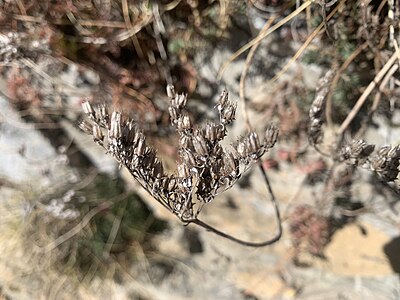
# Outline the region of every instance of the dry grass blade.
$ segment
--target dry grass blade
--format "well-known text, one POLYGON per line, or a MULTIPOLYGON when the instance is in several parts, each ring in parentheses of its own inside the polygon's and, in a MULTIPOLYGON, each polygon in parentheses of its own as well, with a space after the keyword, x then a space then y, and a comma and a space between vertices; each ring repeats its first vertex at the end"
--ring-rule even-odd
POLYGON ((51 251, 67 241, 68 240, 79 233, 82 229, 88 225, 93 217, 94 217, 99 213, 109 208, 114 205, 117 201, 121 201, 125 199, 129 194, 125 193, 127 194, 120 195, 115 199, 106 201, 102 203, 88 212, 84 217, 81 222, 64 234, 60 236, 55 240, 51 243, 41 249, 43 252, 47 252, 51 251))
POLYGON ((381 83, 379 87, 379 91, 375 95, 373 103, 368 113, 368 116, 363 124, 355 136, 355 138, 359 138, 364 134, 367 129, 368 122, 371 120, 379 105, 381 99, 382 93, 384 93, 385 86, 387 85, 389 81, 397 70, 399 69, 399 65, 397 64, 392 66, 392 67, 385 76, 381 83))
POLYGON ((338 135, 342 135, 359 111, 365 102, 372 91, 376 87, 398 58, 398 52, 396 51, 390 58, 370 83, 358 100, 346 118, 341 125, 337 133, 338 135))
MULTIPOLYGON (((249 121, 246 105, 245 87, 247 74, 257 49, 261 42, 261 39, 257 44, 253 45, 249 52, 247 57, 246 59, 245 66, 243 70, 240 78, 239 89, 239 94, 240 100, 242 104, 242 112, 244 119, 244 121, 247 126, 249 131, 251 130, 251 125, 249 121)), ((266 23, 260 32, 260 34, 262 34, 266 32, 270 27, 277 17, 278 16, 274 16, 266 23)))

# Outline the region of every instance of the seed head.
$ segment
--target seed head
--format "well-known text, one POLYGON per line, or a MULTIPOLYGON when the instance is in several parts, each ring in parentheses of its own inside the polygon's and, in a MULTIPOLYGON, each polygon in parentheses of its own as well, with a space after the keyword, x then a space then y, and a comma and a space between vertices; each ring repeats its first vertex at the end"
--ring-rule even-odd
POLYGON ((267 149, 267 150, 273 147, 275 144, 277 140, 279 133, 279 129, 274 124, 270 124, 267 128, 265 132, 264 139, 264 145, 267 149))
POLYGON ((100 125, 95 124, 94 126, 93 124, 93 136, 95 141, 98 142, 102 142, 104 138, 104 136, 99 126, 100 125))
POLYGON ((175 98, 176 95, 174 87, 172 84, 168 84, 166 89, 167 91, 167 96, 171 99, 175 98))
POLYGON ((225 105, 228 101, 229 94, 228 94, 227 90, 224 89, 221 93, 219 97, 218 104, 218 110, 222 110, 225 106, 225 105))
POLYGON ((193 137, 192 141, 194 149, 198 155, 202 156, 206 156, 208 153, 208 149, 206 141, 203 136, 199 135, 197 135, 193 137))
POLYGON ((95 111, 92 106, 88 100, 89 99, 85 99, 82 103, 82 107, 84 112, 90 116, 88 117, 91 117, 95 115, 95 111))
POLYGON ((224 124, 229 124, 233 122, 235 118, 236 110, 236 105, 232 104, 233 103, 228 103, 225 108, 222 109, 221 114, 221 123, 224 124))
POLYGON ((121 136, 121 113, 117 112, 113 112, 111 117, 110 130, 110 137, 113 138, 120 138, 121 136))
POLYGON ((145 140, 144 136, 140 136, 138 142, 137 147, 135 149, 135 154, 139 156, 143 156, 145 152, 146 146, 145 140))
POLYGON ((88 121, 84 120, 82 121, 78 124, 78 125, 81 130, 87 134, 92 135, 93 133, 93 129, 91 125, 88 121))

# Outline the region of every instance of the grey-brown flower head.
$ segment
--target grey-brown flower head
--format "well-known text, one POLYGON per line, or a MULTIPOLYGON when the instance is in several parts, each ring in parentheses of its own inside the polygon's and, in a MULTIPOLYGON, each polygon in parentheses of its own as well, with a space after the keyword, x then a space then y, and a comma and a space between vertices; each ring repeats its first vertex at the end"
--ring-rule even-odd
POLYGON ((228 93, 225 89, 221 92, 221 93, 219 97, 218 104, 218 110, 222 110, 225 105, 228 101, 229 94, 228 93))
POLYGON ((251 132, 246 140, 246 144, 247 150, 251 155, 253 159, 258 159, 258 158, 262 151, 257 133, 255 132, 251 132))
POLYGON ((185 94, 176 94, 174 98, 171 99, 171 106, 176 107, 176 108, 181 109, 185 107, 187 102, 187 95, 185 94))
POLYGON ((378 151, 376 156, 372 159, 371 167, 378 175, 383 180, 388 182, 393 181, 397 179, 399 173, 400 157, 400 145, 392 147, 393 146, 387 146, 381 147, 378 151))
POLYGON ((244 157, 247 156, 247 148, 245 143, 241 142, 239 144, 238 142, 236 149, 240 156, 240 157, 244 157))
POLYGON ((110 138, 114 138, 116 139, 121 137, 121 113, 117 112, 113 112, 111 117, 110 132, 110 138))
POLYGON ((203 136, 202 136, 198 134, 193 137, 192 141, 194 149, 198 155, 202 156, 206 156, 208 153, 208 148, 207 143, 203 136))
POLYGON ((93 121, 95 118, 95 111, 90 103, 86 98, 82 103, 82 106, 85 113, 88 114, 88 115, 93 121))
POLYGON ((189 116, 185 115, 182 115, 179 119, 178 117, 177 124, 178 130, 182 131, 183 130, 188 130, 192 128, 192 124, 191 124, 189 116))
POLYGON ((122 137, 125 145, 129 146, 136 145, 137 141, 139 137, 139 133, 136 128, 133 122, 131 121, 130 121, 126 123, 122 130, 122 137))
POLYGON ((179 177, 186 178, 190 177, 190 174, 188 166, 184 162, 178 165, 178 173, 179 177))
POLYGON ((138 156, 143 156, 145 154, 146 146, 145 140, 144 136, 140 136, 142 137, 139 137, 138 143, 136 148, 135 149, 135 154, 138 156))
POLYGON ((228 176, 234 176, 237 174, 238 170, 239 164, 238 160, 234 158, 234 157, 231 152, 230 154, 228 151, 228 153, 224 155, 223 160, 224 164, 224 168, 228 176))
POLYGON ((161 162, 157 157, 156 152, 146 141, 144 134, 137 128, 137 124, 132 119, 123 117, 120 112, 113 112, 110 117, 105 105, 95 109, 87 101, 83 102, 83 109, 91 121, 83 121, 78 126, 86 133, 92 135, 95 141, 117 160, 120 165, 124 165, 145 189, 159 202, 177 216, 186 222, 195 218, 200 210, 193 210, 195 203, 203 204, 211 201, 220 193, 231 187, 252 164, 275 144, 279 130, 273 125, 268 127, 261 142, 257 133, 252 132, 238 141, 229 152, 223 148, 220 142, 224 139, 227 133, 227 124, 233 122, 236 110, 236 105, 230 102, 226 91, 222 91, 216 108, 219 115, 219 122, 209 122, 201 126, 195 126, 191 121, 185 110, 188 95, 175 93, 174 86, 167 86, 167 94, 170 100, 169 112, 171 119, 171 123, 176 129, 179 135, 178 163, 177 170, 173 175, 166 174, 161 162))
POLYGON ((309 141, 311 145, 316 145, 322 142, 323 136, 322 126, 325 121, 325 114, 326 98, 329 92, 330 83, 332 80, 334 75, 334 71, 330 70, 326 74, 319 82, 316 92, 315 98, 310 108, 309 113, 310 120, 308 134, 309 141))
POLYGON ((167 96, 171 99, 175 98, 176 95, 175 90, 173 85, 169 84, 168 84, 166 89, 167 91, 167 96))
POLYGON ((93 130, 92 126, 93 127, 88 121, 84 120, 80 122, 79 123, 78 125, 81 130, 87 134, 91 135, 93 134, 93 130))
POLYGON ((183 160, 184 163, 190 167, 196 166, 197 165, 196 160, 192 152, 186 149, 181 151, 181 156, 183 160))
POLYGON ((93 136, 95 141, 98 142, 102 142, 104 138, 104 136, 99 125, 95 124, 94 126, 93 124, 93 136))
POLYGON ((225 125, 227 125, 231 123, 235 120, 236 109, 236 105, 232 104, 233 103, 228 103, 221 111, 221 123, 225 125))
POLYGON ((279 134, 279 130, 277 126, 273 124, 269 124, 265 132, 264 139, 264 144, 267 149, 268 149, 272 148, 275 144, 277 140, 279 134))
POLYGON ((106 122, 104 123, 108 123, 109 114, 106 106, 103 104, 104 105, 100 105, 99 112, 101 120, 102 119, 106 122))
POLYGON ((375 146, 367 144, 364 140, 353 140, 351 144, 343 146, 340 153, 340 160, 349 160, 354 164, 363 164, 371 153, 374 151, 375 146))

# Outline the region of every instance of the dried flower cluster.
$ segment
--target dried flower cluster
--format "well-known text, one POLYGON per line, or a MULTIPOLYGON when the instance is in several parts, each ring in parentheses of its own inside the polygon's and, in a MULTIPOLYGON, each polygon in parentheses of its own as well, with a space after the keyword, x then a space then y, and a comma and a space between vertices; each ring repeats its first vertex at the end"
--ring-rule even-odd
POLYGON ((361 165, 367 163, 372 170, 385 182, 390 182, 396 180, 399 173, 400 157, 400 146, 383 146, 373 156, 372 154, 376 146, 367 144, 364 140, 353 140, 351 144, 343 146, 340 152, 339 160, 348 162, 353 165, 361 165))
POLYGON ((366 161, 370 154, 374 151, 375 147, 374 145, 370 145, 368 144, 363 140, 353 140, 352 143, 343 147, 342 148, 340 152, 340 160, 345 161, 349 161, 354 165, 361 165, 366 162, 366 161))
POLYGON ((400 145, 395 146, 384 146, 380 148, 371 163, 371 167, 378 175, 381 179, 388 182, 393 181, 397 178, 399 173, 400 157, 400 145))
POLYGON ((308 133, 309 141, 311 145, 316 145, 322 142, 323 136, 322 126, 325 121, 325 108, 326 98, 328 94, 329 90, 329 85, 335 73, 331 70, 326 73, 326 74, 319 82, 316 92, 316 96, 310 108, 309 113, 310 123, 308 133))
POLYGON ((167 94, 170 99, 169 113, 171 118, 171 122, 179 134, 178 166, 176 174, 169 175, 165 173, 162 163, 157 157, 155 150, 146 143, 146 139, 133 120, 122 116, 120 112, 112 112, 111 117, 104 105, 95 110, 87 100, 83 104, 83 109, 92 122, 84 121, 80 124, 80 128, 92 136, 97 143, 105 148, 109 154, 115 157, 119 163, 127 168, 135 179, 161 204, 185 222, 189 222, 195 219, 205 203, 209 202, 220 193, 230 188, 250 166, 275 144, 278 134, 278 130, 273 124, 268 127, 262 139, 259 138, 256 132, 251 132, 232 146, 229 150, 223 149, 220 143, 225 137, 227 133, 227 125, 233 122, 235 117, 236 106, 228 100, 228 94, 225 90, 220 95, 216 108, 219 114, 219 123, 209 122, 202 126, 195 127, 184 109, 187 102, 187 94, 176 94, 173 86, 169 85, 167 89, 167 94))
MULTIPOLYGON (((379 149, 374 157, 372 155, 375 149, 375 145, 367 144, 362 138, 343 145, 342 143, 332 148, 331 156, 335 161, 345 162, 354 166, 360 166, 365 165, 375 172, 383 181, 388 182, 396 180, 400 171, 399 169, 400 161, 400 146, 384 146, 379 149)), ((329 84, 333 77, 334 72, 328 71, 326 75, 320 80, 316 96, 309 111, 309 123, 308 138, 310 143, 315 149, 319 151, 318 146, 322 141, 323 135, 323 131, 322 126, 325 121, 325 112, 326 98, 329 91, 329 84)))

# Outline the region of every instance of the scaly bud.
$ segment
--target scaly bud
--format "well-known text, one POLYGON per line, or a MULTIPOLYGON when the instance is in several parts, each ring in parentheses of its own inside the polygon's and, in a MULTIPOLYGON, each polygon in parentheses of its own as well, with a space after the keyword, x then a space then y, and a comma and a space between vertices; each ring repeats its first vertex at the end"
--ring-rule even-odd
POLYGON ((140 136, 139 140, 138 141, 137 147, 135 149, 135 154, 139 156, 142 156, 145 152, 146 147, 145 143, 145 139, 144 136, 140 136))
POLYGON ((92 127, 88 121, 84 120, 82 121, 78 124, 78 125, 81 130, 87 134, 91 135, 93 134, 93 130, 92 127))
POLYGON ((229 96, 228 92, 224 89, 221 93, 218 101, 219 105, 218 104, 218 109, 221 110, 223 109, 228 100, 228 96, 229 96))
POLYGON ((113 112, 111 117, 110 132, 110 137, 113 138, 120 138, 121 136, 121 113, 117 112, 113 112))
POLYGON ((201 135, 196 135, 192 140, 194 148, 197 154, 198 154, 201 156, 206 156, 208 153, 208 149, 206 141, 201 135))
POLYGON ((205 130, 205 138, 212 142, 216 141, 217 139, 217 129, 215 125, 210 123, 206 125, 205 130))
POLYGON ((230 103, 228 104, 227 104, 226 108, 223 109, 221 113, 221 123, 226 124, 230 124, 235 118, 236 109, 236 105, 230 103))
POLYGON ((274 124, 270 124, 267 128, 265 133, 264 140, 264 146, 268 149, 272 148, 275 144, 277 140, 277 138, 279 134, 279 130, 274 124))
POLYGON ((107 109, 105 105, 104 104, 99 107, 99 113, 101 120, 105 123, 107 123, 109 119, 109 114, 107 109))
POLYGON ((178 118, 179 112, 178 108, 174 107, 175 106, 170 106, 168 110, 169 110, 170 117, 171 119, 171 123, 177 122, 176 121, 178 118))
POLYGON ((174 99, 171 103, 172 103, 172 106, 174 106, 180 109, 185 107, 187 102, 187 95, 183 94, 179 94, 181 95, 176 95, 174 99))
POLYGON ((176 95, 175 92, 174 86, 172 84, 168 84, 166 89, 167 91, 167 96, 171 99, 175 98, 176 95))
POLYGON ((100 128, 96 123, 93 127, 93 133, 94 141, 98 142, 103 141, 104 137, 103 133, 100 128))
POLYGON ((190 174, 189 170, 186 164, 184 163, 178 165, 178 175, 183 178, 187 178, 191 175, 190 174))
POLYGON ((93 118, 95 116, 95 112, 92 106, 88 100, 89 99, 85 99, 82 103, 82 107, 85 113, 89 115, 89 117, 93 118))

